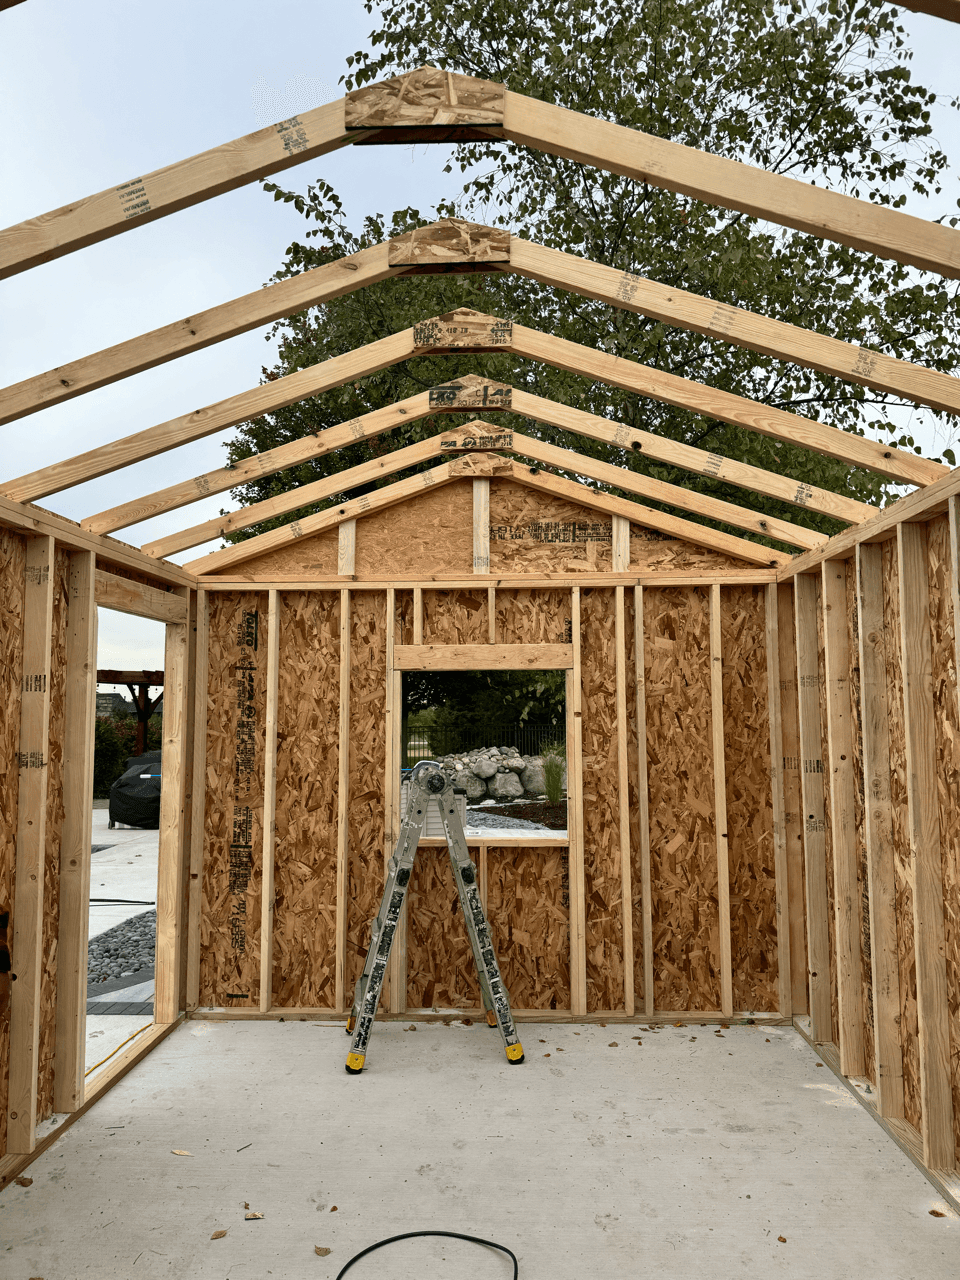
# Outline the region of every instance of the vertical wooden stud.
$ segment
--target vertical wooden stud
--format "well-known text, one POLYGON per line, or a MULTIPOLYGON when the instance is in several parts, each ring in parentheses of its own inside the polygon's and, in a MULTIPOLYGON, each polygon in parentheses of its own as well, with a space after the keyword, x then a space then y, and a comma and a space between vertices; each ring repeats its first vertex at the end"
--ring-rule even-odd
POLYGON ((786 841, 786 806, 783 770, 781 696, 778 626, 778 588, 774 582, 765 587, 765 642, 766 646, 770 765, 773 818, 774 859, 776 890, 778 981, 778 1003, 781 1016, 792 1017, 792 996, 790 943, 790 907, 786 841))
POLYGON ((616 573, 625 573, 629 571, 630 557, 630 521, 625 516, 613 515, 612 520, 612 571, 616 573))
POLYGON ((803 808, 810 1011, 814 1043, 832 1043, 832 1002, 831 998, 823 777, 820 712, 816 581, 813 575, 795 575, 795 615, 798 681, 798 707, 801 759, 801 792, 803 808))
POLYGON ((862 750, 864 785, 864 833, 867 863, 871 952, 871 974, 874 1014, 875 1073, 879 1115, 901 1119, 904 1114, 903 1062, 899 1028, 901 1014, 895 897, 895 875, 892 804, 890 782, 889 709, 886 673, 886 638, 884 630, 882 548, 880 544, 860 544, 857 559, 857 593, 861 694, 862 750))
POLYGON ((57 1112, 72 1113, 82 1105, 84 1093, 84 1070, 92 811, 97 654, 97 613, 95 601, 95 553, 81 551, 70 554, 68 591, 63 768, 64 819, 61 840, 54 1105, 57 1112))
POLYGON ((194 686, 195 692, 193 727, 194 742, 189 877, 188 886, 187 931, 186 1007, 190 1011, 199 1006, 200 944, 201 899, 206 797, 206 752, 209 648, 209 618, 208 593, 201 589, 197 594, 197 632, 194 686))
POLYGON ((344 588, 340 593, 340 665, 338 759, 338 805, 335 931, 336 935, 335 980, 335 1004, 337 1011, 344 1011, 346 1002, 345 983, 347 934, 347 877, 349 846, 349 831, 348 826, 349 796, 351 639, 351 592, 344 588))
MULTIPOLYGON (((400 784, 399 751, 400 710, 395 700, 396 676, 394 665, 394 649, 396 641, 396 595, 394 587, 386 590, 385 721, 386 737, 384 793, 384 880, 395 844, 394 825, 395 798, 400 784)), ((392 1013, 403 1013, 405 1006, 406 966, 401 963, 401 935, 405 934, 406 920, 401 918, 398 923, 390 958, 383 994, 385 1005, 392 1013)))
POLYGON ((491 644, 496 644, 497 629, 496 618, 496 589, 493 585, 488 588, 488 642, 491 644))
POLYGON ((193 849, 195 786, 196 779, 195 760, 196 743, 194 730, 198 692, 197 681, 197 657, 199 594, 196 590, 190 590, 187 626, 186 693, 184 732, 184 807, 182 821, 182 856, 183 860, 180 914, 181 925, 180 966, 178 977, 178 988, 182 995, 182 1007, 187 1008, 189 957, 189 931, 191 880, 193 849))
POLYGON ((865 1069, 862 996, 862 963, 860 945, 860 897, 858 884, 855 815, 854 728, 849 676, 852 664, 847 625, 846 566, 843 560, 825 560, 822 565, 823 632, 825 661, 828 762, 831 797, 832 845, 834 873, 834 907, 837 968, 840 1068, 846 1076, 862 1076, 865 1069))
POLYGON ((413 592, 413 645, 423 645, 423 592, 421 587, 415 586, 413 592))
POLYGON ((161 771, 163 776, 159 823, 159 835, 154 1020, 159 1025, 175 1021, 181 1008, 180 963, 184 932, 182 925, 183 879, 183 823, 185 799, 185 749, 186 726, 188 629, 185 623, 168 623, 166 627, 161 771))
POLYGON ((791 989, 791 1005, 793 1016, 809 1013, 808 977, 806 959, 806 927, 803 858, 803 836, 798 705, 796 634, 792 583, 788 582, 777 586, 777 632, 781 722, 782 770, 785 809, 784 816, 784 834, 787 864, 787 899, 789 910, 791 989))
POLYGON ((954 496, 948 500, 950 563, 948 578, 950 582, 952 615, 954 634, 954 659, 955 663, 957 695, 960 699, 960 497, 954 496))
POLYGON ((574 586, 571 591, 573 666, 567 673, 566 686, 568 773, 568 836, 569 840, 568 867, 570 909, 571 987, 571 1013, 577 1016, 587 1012, 586 983, 585 873, 582 806, 583 802, 582 687, 580 624, 580 589, 574 586))
POLYGON ((721 971, 721 1011, 724 1016, 732 1016, 733 1010, 728 836, 727 828, 724 728, 723 723, 723 686, 720 602, 720 584, 713 584, 710 589, 711 713, 714 784, 714 808, 718 870, 718 893, 721 971))
POLYGON ((20 725, 17 851, 11 959, 13 980, 10 998, 9 1076, 7 1154, 28 1154, 36 1147, 44 873, 48 769, 55 544, 53 537, 31 537, 26 540, 25 591, 23 623, 23 678, 20 725))
POLYGON ((272 1005, 273 969, 273 928, 274 920, 277 771, 277 735, 279 679, 279 615, 277 590, 269 590, 268 597, 264 793, 264 804, 262 830, 262 858, 260 1012, 268 1012, 272 1005))
POLYGON ((624 964, 624 1005, 626 1016, 633 1016, 635 1009, 634 964, 629 791, 629 772, 627 742, 626 646, 624 586, 617 586, 615 590, 616 691, 618 781, 620 833, 624 964))
POLYGON ((638 767, 637 790, 639 806, 639 825, 642 903, 642 946, 644 985, 644 1010, 646 1017, 654 1013, 654 986, 652 930, 652 890, 646 716, 644 629, 644 588, 638 584, 634 589, 636 692, 636 714, 638 737, 638 767))
POLYGON ((338 530, 338 576, 354 576, 355 572, 356 542, 356 519, 351 519, 340 524, 338 530))
POLYGON ((473 573, 478 574, 490 574, 490 478, 473 478, 473 573))
POLYGON ((914 921, 921 1094, 921 1131, 925 1164, 932 1169, 952 1170, 956 1166, 949 1054, 949 1037, 941 851, 936 773, 937 766, 932 673, 932 655, 926 526, 900 523, 898 533, 902 666, 903 670, 908 810, 911 862, 914 884, 914 921))

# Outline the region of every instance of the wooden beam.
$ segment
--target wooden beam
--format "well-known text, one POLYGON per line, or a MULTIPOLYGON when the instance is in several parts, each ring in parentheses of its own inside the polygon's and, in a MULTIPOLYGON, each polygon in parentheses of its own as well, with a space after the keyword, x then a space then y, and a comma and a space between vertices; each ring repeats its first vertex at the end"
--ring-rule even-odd
POLYGON ((813 1039, 818 1043, 832 1043, 832 999, 831 995, 822 746, 820 714, 816 579, 807 575, 796 575, 794 589, 798 684, 798 710, 802 769, 801 782, 804 828, 804 855, 806 887, 807 943, 809 978, 809 997, 813 1039))
POLYGON ((423 609, 422 588, 416 585, 413 590, 413 643, 415 646, 423 644, 423 609))
POLYGON ((943 465, 909 454, 823 424, 626 359, 514 324, 510 349, 518 355, 537 360, 703 416, 736 425, 780 441, 807 448, 851 466, 864 468, 899 482, 923 485, 930 484, 949 473, 943 465))
MULTIPOLYGON (((396 592, 393 587, 386 590, 385 673, 386 702, 385 709, 385 730, 386 752, 384 788, 384 835, 383 850, 385 883, 389 868, 389 863, 397 839, 396 820, 399 804, 400 762, 399 757, 402 697, 398 682, 402 677, 396 672, 394 664, 394 651, 396 643, 396 592)), ((406 920, 403 916, 398 922, 390 957, 383 997, 391 1013, 402 1013, 406 1004, 406 920)))
POLYGON ((857 593, 861 703, 862 765, 864 784, 864 834, 867 863, 871 952, 871 973, 874 1019, 874 1060, 878 1114, 888 1118, 904 1118, 903 1062, 900 1035, 901 1012, 895 888, 895 873, 889 727, 890 708, 887 691, 886 652, 887 639, 884 628, 882 549, 880 545, 864 544, 857 548, 857 593))
POLYGON ((621 516, 616 515, 612 516, 612 568, 614 572, 626 573, 629 569, 630 559, 630 521, 621 516))
POLYGON ((723 685, 721 621, 719 583, 710 588, 711 720, 714 792, 715 837, 718 871, 718 902, 721 981, 721 1012, 726 1016, 732 1016, 733 1008, 730 902, 729 849, 727 826, 725 757, 725 742, 723 716, 723 685))
POLYGON ((267 1012, 272 1006, 276 825, 279 638, 278 595, 277 590, 269 590, 268 595, 267 658, 266 681, 264 795, 262 847, 262 890, 260 944, 260 1011, 267 1012))
POLYGON ((765 649, 767 669, 767 688, 770 762, 776 904, 778 976, 778 1009, 783 1016, 792 1017, 791 950, 790 924, 791 908, 789 892, 786 826, 786 802, 783 761, 783 741, 779 655, 778 587, 769 583, 764 592, 765 610, 765 649))
POLYGON ((338 575, 354 577, 356 554, 356 518, 340 523, 338 530, 338 575))
POLYGON ((615 588, 615 638, 616 650, 615 663, 619 816, 619 833, 621 860, 621 890, 624 966, 624 1011, 629 1017, 635 1010, 633 911, 629 790, 629 768, 627 738, 626 658, 626 638, 624 588, 621 584, 615 588))
POLYGON ((43 931, 44 863, 45 857, 51 687, 51 659, 55 566, 55 545, 52 537, 34 537, 26 541, 25 590, 23 625, 23 675, 20 720, 18 813, 11 965, 10 1019, 7 1154, 31 1153, 36 1144, 43 931))
POLYGON ((348 1004, 346 989, 347 897, 349 846, 349 795, 351 644, 351 591, 345 588, 340 590, 339 685, 338 784, 337 844, 335 877, 336 891, 335 920, 335 1009, 343 1012, 348 1004))
POLYGON ((0 231, 0 278, 5 278, 268 176, 334 151, 357 140, 357 134, 347 134, 344 121, 345 102, 342 98, 141 176, 0 231))
POLYGON ((803 855, 803 815, 801 789, 801 752, 799 731, 796 633, 793 596, 793 583, 777 585, 777 628, 781 729, 781 753, 785 808, 784 818, 787 865, 787 885, 785 897, 790 913, 784 927, 788 928, 790 940, 791 1004, 793 1015, 806 1015, 809 1010, 808 976, 806 958, 806 924, 803 855))
POLYGON ((921 1115, 924 1161, 930 1168, 951 1170, 956 1166, 950 1067, 949 1013, 947 991, 942 865, 937 792, 937 768, 926 526, 902 523, 898 528, 900 602, 908 812, 913 893, 915 953, 920 1062, 921 1115))
POLYGON ((504 100, 504 135, 512 141, 719 206, 953 278, 960 276, 960 234, 948 227, 685 146, 681 144, 507 91, 504 100))
POLYGON ((397 645, 394 652, 394 666, 397 671, 548 670, 571 669, 574 664, 574 646, 570 644, 514 644, 498 645, 488 643, 468 645, 434 644, 420 645, 397 645))
POLYGON ((95 596, 97 606, 136 616, 144 617, 158 621, 180 623, 186 620, 189 605, 183 596, 165 592, 141 583, 97 570, 95 578, 95 596))
POLYGON ((64 815, 60 846, 59 928, 57 946, 57 993, 54 1086, 54 1108, 57 1113, 72 1113, 83 1105, 90 879, 97 643, 97 612, 94 598, 95 556, 93 552, 75 552, 70 555, 68 590, 63 761, 63 795, 64 815))
MULTIPOLYGON (((3 494, 18 501, 30 501, 71 487, 243 422, 373 373, 412 355, 412 330, 408 329, 346 354, 338 356, 199 409, 5 483, 3 494)), ((156 512, 149 510, 140 520, 156 512)), ((136 521, 125 517, 124 524, 136 521)))
POLYGON ((652 891, 646 717, 644 636, 644 587, 637 584, 634 588, 635 615, 636 713, 638 740, 638 774, 637 783, 639 815, 642 912, 644 995, 644 1014, 649 1017, 654 1011, 654 987, 652 921, 652 891))
POLYGON ((188 644, 186 622, 166 624, 162 765, 163 783, 160 802, 154 1019, 159 1025, 174 1022, 179 1015, 186 996, 180 989, 181 954, 184 943, 183 913, 184 893, 184 818, 186 779, 184 766, 187 726, 187 663, 188 644))
POLYGON ((472 485, 473 507, 473 573, 490 573, 490 478, 475 478, 472 485))
POLYGON ((919 13, 923 13, 956 23, 960 23, 960 0, 896 0, 898 7, 903 8, 919 13))
POLYGON ((568 760, 567 810, 569 847, 568 853, 571 1008, 573 1015, 584 1015, 587 1011, 586 976, 586 922, 583 806, 582 679, 580 621, 580 588, 575 586, 571 591, 571 629, 574 661, 572 669, 568 669, 566 685, 566 736, 568 760))
POLYGON ((197 642, 200 629, 199 612, 199 591, 189 590, 189 612, 186 625, 187 645, 185 660, 186 683, 183 740, 184 805, 182 815, 182 879, 180 909, 180 928, 182 936, 179 950, 180 964, 177 978, 181 1009, 186 1009, 189 962, 189 934, 188 930, 191 890, 191 876, 194 859, 193 842, 195 806, 205 807, 205 797, 203 785, 198 790, 196 786, 195 750, 196 744, 194 729, 198 696, 204 696, 198 689, 197 674, 198 665, 197 642))
POLYGON ((187 937, 186 1008, 189 1012, 199 1006, 202 881, 206 799, 206 762, 209 670, 209 609, 207 592, 201 589, 197 594, 197 626, 194 721, 191 727, 194 737, 190 857, 187 920, 187 937))
POLYGON ((488 643, 494 646, 497 642, 496 588, 490 585, 487 589, 488 613, 488 643))
POLYGON ((600 264, 514 236, 508 266, 497 268, 607 303, 616 308, 644 315, 664 324, 692 331, 852 382, 931 406, 939 412, 960 413, 960 382, 956 377, 737 307, 721 303, 620 269, 600 264))
POLYGON ((854 756, 854 725, 849 676, 853 665, 847 625, 846 561, 830 560, 822 565, 823 636, 826 691, 826 724, 828 759, 824 761, 830 779, 835 933, 837 968, 840 1068, 845 1076, 863 1076, 865 1069, 862 992, 862 966, 860 950, 861 905, 857 869, 854 756))

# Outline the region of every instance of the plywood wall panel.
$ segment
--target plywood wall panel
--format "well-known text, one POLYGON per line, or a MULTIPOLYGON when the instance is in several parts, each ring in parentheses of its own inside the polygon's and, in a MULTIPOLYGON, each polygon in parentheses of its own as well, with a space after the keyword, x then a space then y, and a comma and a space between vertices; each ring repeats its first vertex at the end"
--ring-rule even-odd
POLYGON ((351 594, 350 644, 349 791, 348 819, 346 996, 349 1004, 356 980, 361 974, 370 938, 370 922, 376 916, 384 885, 384 791, 386 760, 386 591, 359 591, 351 594))
POLYGON ((701 588, 647 588, 644 592, 645 656, 651 841, 654 988, 656 1008, 671 1010, 717 1010, 720 1005, 720 951, 716 836, 713 812, 713 771, 711 717, 709 595, 701 588))
POLYGON ((279 592, 279 664, 274 935, 272 1004, 276 1007, 334 1008, 339 706, 340 593, 332 592, 279 592))
POLYGON ((264 751, 266 695, 266 637, 267 595, 255 592, 216 592, 209 595, 209 643, 204 831, 201 912, 200 1005, 251 1008, 259 1007, 264 751))
POLYGON ((568 856, 566 849, 498 848, 487 847, 487 912, 494 948, 513 1009, 570 1009, 568 856))
POLYGON ((418 494, 414 499, 357 520, 355 573, 358 579, 393 577, 411 579, 428 579, 432 576, 465 577, 473 573, 472 480, 463 480, 418 494))
MULTIPOLYGON (((431 847, 418 849, 407 897, 407 1006, 411 1008, 480 1008, 482 999, 447 849, 431 847)), ((478 854, 475 847, 470 849, 471 856, 476 863, 478 854)))
POLYGON ((587 587, 581 591, 581 649, 583 768, 583 826, 586 920, 587 1012, 595 1012, 622 1008, 624 999, 624 941, 617 742, 615 590, 587 587))
POLYGON ((489 638, 488 619, 488 599, 486 587, 479 587, 475 590, 423 590, 423 644, 486 644, 489 638))
POLYGON ((886 662, 889 718, 890 774, 895 874, 895 902, 900 985, 900 1030, 903 1055, 904 1118, 918 1127, 921 1119, 917 998, 908 808, 907 800, 903 684, 899 641, 900 631, 899 584, 896 543, 889 541, 883 544, 884 630, 890 641, 886 645, 886 662))
POLYGON ((496 626, 497 642, 503 644, 570 643, 572 622, 571 593, 569 588, 498 590, 496 596, 496 626))
POLYGON ((68 606, 69 553, 59 546, 56 550, 53 569, 55 577, 53 604, 48 772, 44 859, 43 944, 41 979, 38 1072, 38 1123, 48 1118, 54 1111, 54 1073, 56 1046, 56 1014, 60 881, 60 846, 64 815, 63 780, 63 755, 65 716, 67 613, 68 606))
POLYGON ((770 768, 764 587, 739 586, 721 589, 721 631, 726 795, 729 860, 733 1009, 772 1013, 778 1009, 778 976, 775 859, 770 768))
POLYGON ((665 573, 687 571, 697 571, 707 573, 740 573, 751 570, 748 562, 682 541, 636 524, 631 523, 630 548, 630 569, 645 573, 661 571, 665 573))
MULTIPOLYGON (((19 748, 20 706, 22 683, 22 648, 25 554, 24 538, 0 527, 0 914, 8 913, 7 946, 12 944, 18 804, 18 777, 17 755, 19 748)), ((0 976, 0 1155, 6 1150, 6 1140, 9 1060, 10 979, 7 973, 0 976)))
POLYGON ((950 549, 949 520, 939 516, 928 524, 929 575, 931 594, 932 666, 937 756, 938 762, 937 779, 944 892, 945 947, 950 1036, 950 1062, 956 1146, 960 1153, 960 725, 958 721, 956 655, 950 574, 957 572, 950 549))
POLYGON ((612 517, 561 498, 554 498, 538 490, 532 490, 511 479, 494 477, 490 485, 490 573, 495 574, 538 572, 594 572, 612 568, 612 517))
POLYGON ((265 553, 226 571, 224 576, 266 581, 279 578, 326 578, 338 576, 339 530, 335 528, 298 539, 291 537, 289 544, 265 553))
POLYGON ((830 756, 827 733, 826 684, 822 580, 818 574, 817 588, 818 672, 821 737, 821 757, 824 773, 825 857, 828 909, 827 915, 830 970, 831 1014, 831 1040, 834 1045, 839 1045, 839 1007, 835 907, 835 893, 832 836, 832 796, 829 784, 830 756))

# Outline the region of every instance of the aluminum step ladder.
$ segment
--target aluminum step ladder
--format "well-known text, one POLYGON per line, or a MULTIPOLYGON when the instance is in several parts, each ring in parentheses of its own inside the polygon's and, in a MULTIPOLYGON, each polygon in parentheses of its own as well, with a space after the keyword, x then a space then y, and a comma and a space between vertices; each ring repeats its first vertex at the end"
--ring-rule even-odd
POLYGON ((407 805, 396 846, 389 862, 384 892, 377 917, 371 923, 371 939, 362 974, 356 983, 352 1011, 345 1030, 353 1036, 345 1071, 358 1075, 363 1069, 389 959, 430 803, 436 802, 440 813, 454 876, 477 971, 488 1025, 499 1027, 508 1061, 519 1065, 525 1058, 515 1029, 507 993, 502 980, 479 893, 476 868, 470 858, 454 795, 454 786, 436 762, 422 761, 412 771, 407 805))

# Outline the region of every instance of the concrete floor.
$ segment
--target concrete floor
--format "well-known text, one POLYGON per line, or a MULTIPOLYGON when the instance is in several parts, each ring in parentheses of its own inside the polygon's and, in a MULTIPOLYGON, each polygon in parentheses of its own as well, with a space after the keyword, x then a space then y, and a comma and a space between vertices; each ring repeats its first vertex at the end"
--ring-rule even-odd
MULTIPOLYGON (((508 1066, 497 1033, 483 1025, 379 1024, 371 1042, 367 1070, 357 1079, 342 1070, 348 1042, 340 1024, 192 1022, 180 1027, 28 1169, 34 1184, 0 1192, 0 1273, 5 1280, 150 1279, 331 1280, 352 1255, 383 1236, 419 1229, 459 1230, 505 1243, 520 1256, 520 1280, 594 1280, 598 1277, 796 1278, 824 1280, 951 1280, 960 1272, 960 1219, 792 1029, 691 1027, 654 1030, 629 1025, 523 1025, 526 1063, 508 1066), (245 1221, 245 1205, 264 1218, 245 1221)), ((505 1256, 457 1242, 425 1239, 391 1246, 352 1267, 349 1279, 509 1280, 513 1270, 505 1256)))
MULTIPOLYGON (((94 809, 92 825, 92 846, 108 846, 91 856, 90 898, 130 899, 139 902, 156 903, 157 888, 159 831, 120 826, 108 829, 109 815, 107 809, 94 809)), ((90 938, 98 935, 130 918, 152 909, 147 905, 110 905, 92 902, 90 908, 90 938)))

